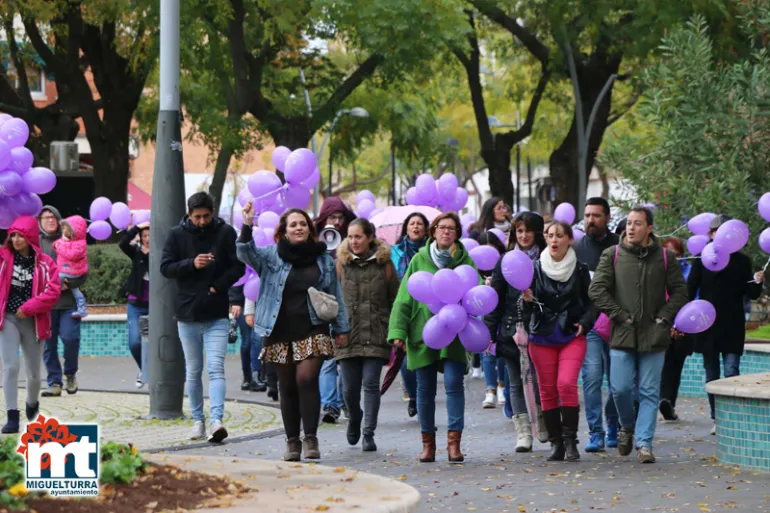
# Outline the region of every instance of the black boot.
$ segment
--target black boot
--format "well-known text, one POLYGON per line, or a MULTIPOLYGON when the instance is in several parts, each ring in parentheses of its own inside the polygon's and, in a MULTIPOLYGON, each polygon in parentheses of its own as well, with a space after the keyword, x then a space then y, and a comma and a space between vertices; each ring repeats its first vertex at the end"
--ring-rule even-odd
POLYGON ((250 390, 252 379, 251 373, 244 373, 241 389, 242 391, 246 391, 250 390))
POLYGON ((577 446, 577 435, 579 419, 579 406, 569 407, 561 406, 562 428, 562 438, 564 443, 566 459, 568 461, 579 461, 580 455, 577 446))
POLYGON ((28 403, 26 403, 26 416, 28 420, 28 421, 32 422, 33 421, 37 418, 39 411, 39 401, 33 406, 32 406, 28 403))
POLYGON ((565 450, 562 433, 561 408, 557 408, 543 411, 543 416, 546 426, 548 434, 548 439, 551 443, 551 452, 547 458, 548 461, 563 461, 565 456, 565 450))
POLYGON ((19 410, 7 410, 7 417, 8 421, 4 427, 0 431, 1 433, 6 434, 13 434, 19 432, 19 417, 20 415, 19 410))
POLYGON ((408 408, 408 416, 411 418, 417 415, 417 409, 416 398, 411 398, 409 399, 408 408))

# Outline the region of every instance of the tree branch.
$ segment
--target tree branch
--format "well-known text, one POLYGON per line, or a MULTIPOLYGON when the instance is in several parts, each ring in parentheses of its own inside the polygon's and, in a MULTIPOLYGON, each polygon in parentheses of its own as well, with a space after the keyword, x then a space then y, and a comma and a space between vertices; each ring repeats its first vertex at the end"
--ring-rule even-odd
POLYGON ((21 107, 16 106, 5 103, 0 103, 0 111, 18 117, 22 118, 26 118, 31 114, 27 108, 21 107))
POLYGON ((507 30, 521 42, 528 50, 533 55, 542 63, 546 63, 549 58, 549 48, 539 41, 536 36, 524 27, 519 24, 517 20, 509 16, 501 9, 489 0, 468 0, 476 9, 507 30))
POLYGON ((465 68, 472 100, 472 105, 477 124, 477 128, 481 144, 482 152, 490 152, 494 151, 494 139, 490 127, 483 94, 483 90, 480 79, 480 50, 476 34, 476 30, 474 16, 471 10, 466 11, 472 31, 468 36, 471 51, 469 57, 460 51, 452 50, 465 68))
POLYGON ((354 180, 353 183, 343 186, 333 191, 332 195, 335 196, 355 191, 360 186, 365 186, 373 184, 383 179, 387 174, 390 169, 391 163, 390 158, 387 163, 379 174, 369 179, 358 181, 354 180))
POLYGON ((28 36, 37 54, 42 58, 45 63, 47 68, 51 69, 57 72, 62 69, 62 62, 54 53, 43 39, 41 35, 34 19, 30 20, 26 17, 22 17, 26 35, 28 36))
POLYGON ((625 115, 637 103, 641 96, 641 92, 637 92, 623 106, 614 113, 611 113, 608 119, 607 124, 608 127, 615 123, 625 115))

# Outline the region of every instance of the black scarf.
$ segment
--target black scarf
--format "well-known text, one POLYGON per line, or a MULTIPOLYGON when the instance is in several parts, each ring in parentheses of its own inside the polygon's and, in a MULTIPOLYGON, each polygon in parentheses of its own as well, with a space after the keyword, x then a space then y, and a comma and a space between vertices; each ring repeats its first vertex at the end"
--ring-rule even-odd
POLYGON ((308 242, 292 244, 287 239, 281 239, 278 243, 277 253, 280 258, 294 266, 303 267, 317 263, 317 258, 325 253, 327 249, 326 244, 319 242, 308 242))

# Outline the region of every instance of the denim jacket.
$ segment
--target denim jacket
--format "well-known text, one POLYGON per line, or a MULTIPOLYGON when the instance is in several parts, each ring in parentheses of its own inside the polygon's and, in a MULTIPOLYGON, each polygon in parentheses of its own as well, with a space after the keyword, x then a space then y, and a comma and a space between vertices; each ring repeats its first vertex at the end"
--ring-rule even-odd
MULTIPOLYGON (((281 305, 285 284, 292 267, 290 263, 286 262, 279 257, 277 251, 277 246, 257 247, 252 241, 247 243, 237 243, 237 255, 239 260, 254 269, 260 277, 260 290, 255 309, 254 330, 264 337, 269 337, 273 330, 281 305)), ((330 323, 332 336, 350 332, 348 317, 337 274, 334 260, 327 253, 318 257, 318 265, 321 271, 321 277, 315 288, 334 296, 339 306, 337 318, 330 323)), ((314 326, 327 324, 318 318, 308 296, 307 302, 311 321, 314 326)))

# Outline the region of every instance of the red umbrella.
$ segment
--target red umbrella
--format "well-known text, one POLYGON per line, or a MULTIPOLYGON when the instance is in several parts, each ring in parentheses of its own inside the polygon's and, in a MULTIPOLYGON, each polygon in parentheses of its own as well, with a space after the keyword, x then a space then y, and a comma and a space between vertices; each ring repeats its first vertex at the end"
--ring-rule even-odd
POLYGON ((395 380, 398 375, 406 354, 403 350, 394 347, 394 353, 391 358, 391 364, 386 374, 381 387, 381 396, 385 394, 395 380))

